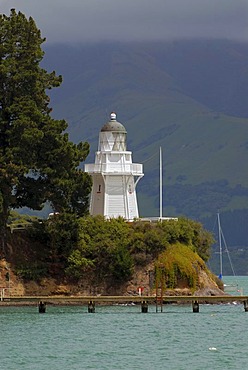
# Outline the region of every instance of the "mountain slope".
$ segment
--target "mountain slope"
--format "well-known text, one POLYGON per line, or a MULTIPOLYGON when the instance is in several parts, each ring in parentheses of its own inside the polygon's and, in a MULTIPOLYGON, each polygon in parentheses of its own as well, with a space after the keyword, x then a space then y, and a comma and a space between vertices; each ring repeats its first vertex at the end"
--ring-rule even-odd
POLYGON ((70 136, 73 141, 86 140, 91 144, 91 153, 87 162, 93 161, 100 129, 107 119, 112 110, 117 111, 117 119, 124 124, 128 133, 128 148, 133 151, 134 161, 144 163, 145 177, 138 183, 138 194, 141 216, 158 215, 158 194, 159 178, 158 147, 162 146, 164 159, 164 214, 175 215, 182 214, 202 220, 216 213, 218 209, 222 212, 240 211, 240 218, 244 209, 248 209, 248 179, 247 172, 248 148, 248 45, 225 41, 183 41, 172 43, 130 43, 70 45, 47 45, 44 67, 49 70, 54 69, 64 77, 64 82, 61 88, 51 93, 54 116, 68 119, 70 136))

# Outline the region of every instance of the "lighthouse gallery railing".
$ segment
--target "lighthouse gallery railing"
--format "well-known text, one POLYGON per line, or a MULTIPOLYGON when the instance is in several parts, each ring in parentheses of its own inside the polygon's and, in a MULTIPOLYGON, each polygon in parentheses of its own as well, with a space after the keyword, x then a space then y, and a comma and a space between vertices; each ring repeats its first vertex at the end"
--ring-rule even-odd
POLYGON ((92 173, 104 173, 123 174, 121 173, 127 174, 129 173, 133 175, 142 175, 143 173, 143 165, 141 164, 128 164, 112 163, 108 164, 86 164, 85 167, 85 172, 92 173))

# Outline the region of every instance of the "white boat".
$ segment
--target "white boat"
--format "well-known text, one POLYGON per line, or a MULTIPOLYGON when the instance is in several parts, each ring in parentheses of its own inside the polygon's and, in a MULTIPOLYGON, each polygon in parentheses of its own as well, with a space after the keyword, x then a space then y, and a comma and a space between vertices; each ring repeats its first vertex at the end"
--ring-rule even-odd
POLYGON ((219 252, 219 257, 220 255, 219 262, 220 268, 218 277, 221 281, 223 278, 223 252, 227 253, 228 258, 234 279, 234 283, 228 284, 223 283, 224 289, 225 292, 230 293, 238 293, 243 296, 243 292, 242 288, 239 288, 238 284, 235 280, 236 280, 236 275, 234 269, 229 252, 221 226, 220 217, 219 211, 217 214, 218 228, 218 232, 219 252))

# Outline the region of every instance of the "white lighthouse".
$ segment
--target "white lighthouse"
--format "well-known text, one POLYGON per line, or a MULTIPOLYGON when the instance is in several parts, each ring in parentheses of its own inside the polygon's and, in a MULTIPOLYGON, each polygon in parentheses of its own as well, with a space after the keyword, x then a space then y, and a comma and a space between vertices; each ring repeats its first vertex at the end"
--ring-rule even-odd
POLYGON ((139 216, 136 194, 136 186, 138 182, 143 176, 143 168, 142 164, 136 164, 132 163, 132 152, 126 150, 126 130, 124 126, 116 120, 116 113, 111 113, 110 120, 102 128, 99 135, 99 139, 98 150, 95 155, 95 164, 85 164, 85 171, 89 173, 93 179, 93 184, 91 197, 90 210, 91 215, 103 215, 107 218, 116 218, 120 216, 131 221, 139 216))

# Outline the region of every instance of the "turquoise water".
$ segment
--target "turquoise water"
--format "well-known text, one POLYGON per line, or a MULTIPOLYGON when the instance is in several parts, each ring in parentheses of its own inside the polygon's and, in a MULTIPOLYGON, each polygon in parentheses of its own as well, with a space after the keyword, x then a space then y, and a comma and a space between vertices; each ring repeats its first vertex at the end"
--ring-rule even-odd
MULTIPOLYGON (((53 370, 62 369, 162 369, 174 370, 197 369, 244 369, 248 368, 246 335, 248 327, 248 312, 244 312, 243 305, 235 304, 225 305, 200 305, 200 313, 193 313, 191 306, 165 305, 163 313, 155 313, 155 306, 149 306, 148 314, 141 314, 139 306, 112 306, 104 307, 96 306, 96 314, 89 314, 86 307, 70 307, 48 306, 46 314, 38 314, 36 307, 0 307, 1 334, 0 339, 0 369, 9 370, 30 369, 34 370, 49 369, 53 370)), ((243 288, 245 295, 248 291, 248 277, 237 277, 238 281, 243 288)), ((226 277, 226 282, 231 281, 226 277)))

